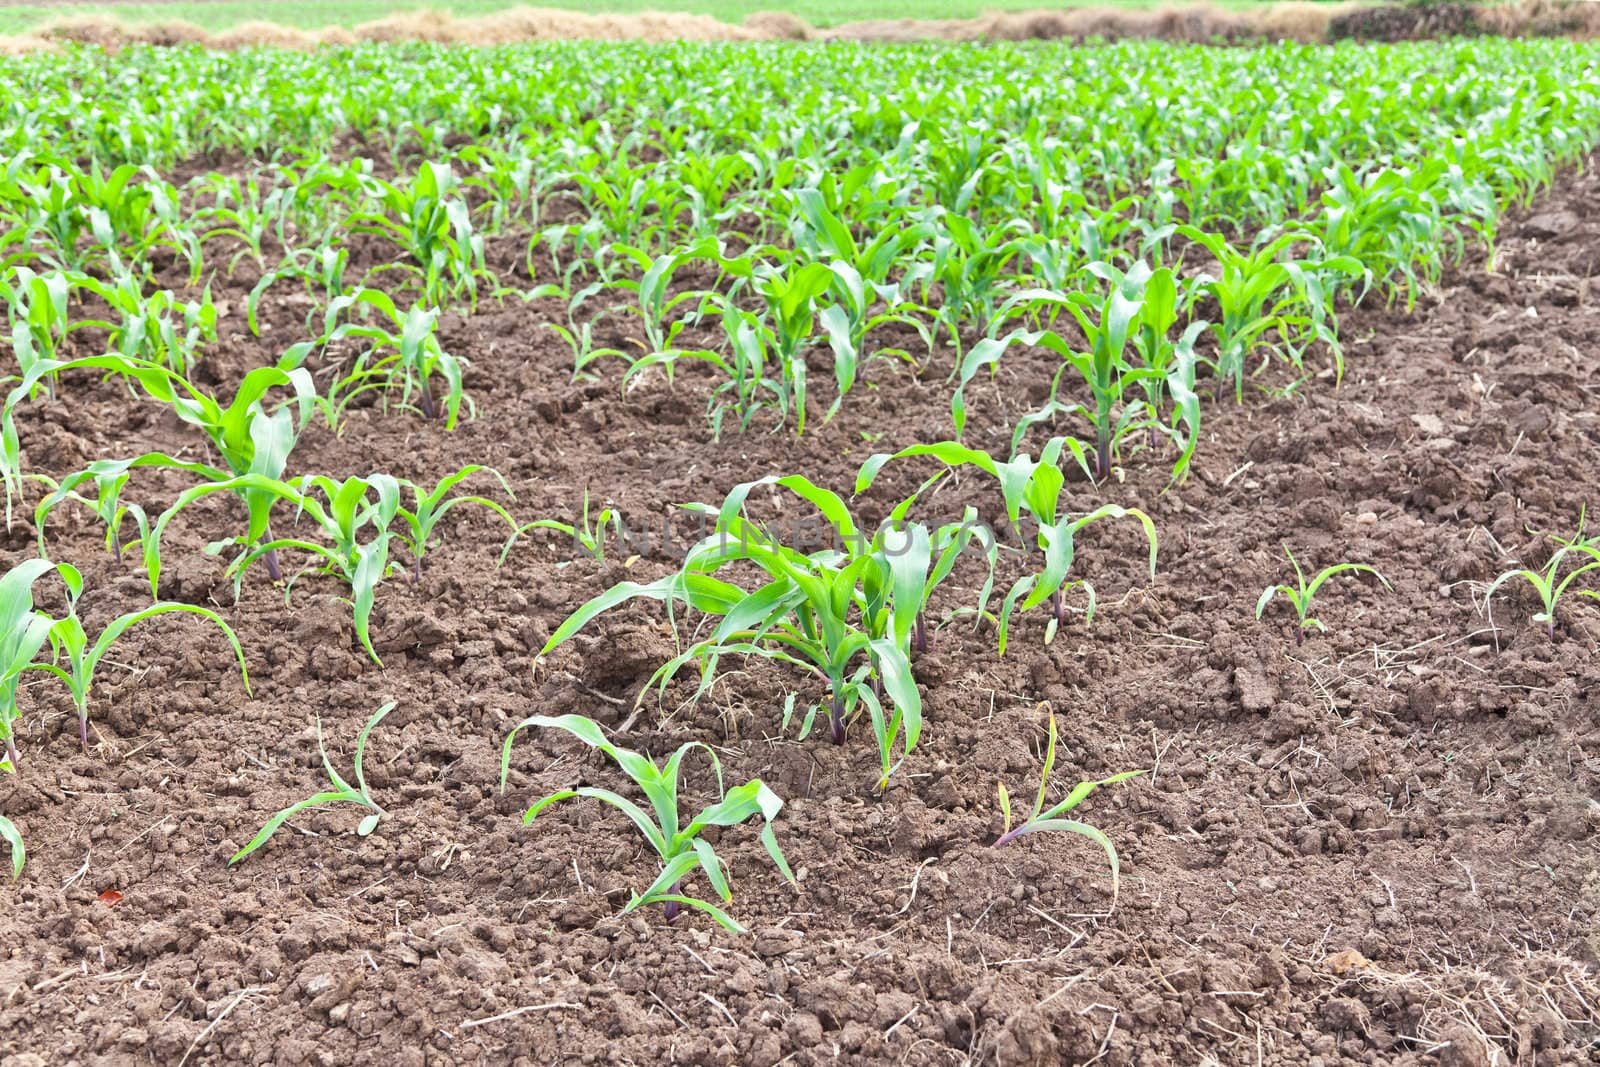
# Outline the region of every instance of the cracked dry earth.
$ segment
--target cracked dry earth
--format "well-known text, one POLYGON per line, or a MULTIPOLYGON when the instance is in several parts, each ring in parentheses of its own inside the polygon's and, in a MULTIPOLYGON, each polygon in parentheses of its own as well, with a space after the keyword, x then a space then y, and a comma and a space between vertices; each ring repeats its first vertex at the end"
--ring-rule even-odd
MULTIPOLYGON (((628 824, 611 810, 573 802, 523 828, 518 814, 535 795, 579 782, 622 787, 614 770, 553 733, 518 742, 506 793, 498 791, 500 741, 526 714, 579 711, 618 726, 642 683, 673 648, 664 615, 641 607, 612 613, 535 670, 532 655, 567 612, 615 580, 665 574, 663 558, 577 560, 559 538, 527 538, 495 569, 504 533, 483 512, 457 511, 419 586, 397 578, 380 587, 374 630, 384 669, 360 653, 335 588, 307 579, 285 599, 253 572, 238 603, 203 544, 230 529, 226 505, 198 509, 171 537, 164 597, 221 605, 251 652, 248 697, 216 635, 191 619, 161 619, 125 637, 101 677, 88 753, 56 688, 30 685, 22 771, 0 799, 29 842, 28 866, 0 916, 6 1064, 882 1063, 1577 1064, 1600 1057, 1597 812, 1600 789, 1600 606, 1574 602, 1550 641, 1517 591, 1495 598, 1496 634, 1481 610, 1485 585, 1504 569, 1549 558, 1541 531, 1571 532, 1600 477, 1599 180, 1580 171, 1506 223, 1494 268, 1471 256, 1410 312, 1374 301, 1343 316, 1347 376, 1210 404, 1193 477, 1167 494, 1159 464, 1135 456, 1114 485, 1068 484, 1074 511, 1109 500, 1149 510, 1163 539, 1157 579, 1144 581, 1136 532, 1103 523, 1081 536, 1078 563, 1102 597, 1092 628, 1075 618, 1045 647, 1042 618, 1025 618, 1000 659, 991 633, 952 625, 917 664, 928 720, 924 740, 885 795, 873 791, 871 742, 858 725, 843 748, 778 729, 792 677, 752 665, 692 705, 678 689, 644 705, 625 741, 657 755, 691 738, 714 744, 732 782, 760 775, 786 800, 778 833, 800 882, 782 884, 748 828, 721 833, 745 937, 695 918, 617 913, 655 871, 628 824), (1042 757, 1044 701, 1061 720, 1060 779, 1148 770, 1081 809, 1119 843, 1120 899, 1092 842, 1042 834, 995 851, 997 778, 1027 797, 1042 757), (363 840, 352 808, 308 813, 235 869, 224 861, 271 813, 320 787, 313 714, 341 767, 371 710, 392 697, 399 706, 372 736, 366 773, 388 816, 363 840), (1306 563, 1370 562, 1394 584, 1335 579, 1318 603, 1330 631, 1297 647, 1280 604, 1254 621, 1259 590, 1286 577, 1285 540, 1306 563)), ((495 465, 515 489, 518 516, 574 517, 586 490, 641 524, 767 473, 798 473, 843 490, 869 452, 948 437, 944 352, 923 374, 882 361, 828 426, 711 440, 702 419, 705 379, 569 384, 570 356, 539 325, 554 309, 538 302, 451 319, 443 339, 467 357, 480 416, 451 435, 408 416, 358 410, 340 436, 313 425, 293 460, 298 471, 436 476, 469 460, 495 465)), ((21 415, 26 469, 59 476, 100 455, 196 447, 179 425, 90 377, 21 415)), ((135 564, 109 560, 85 514, 51 522, 52 551, 85 567, 94 624, 148 596, 135 564)), ((1018 357, 974 394, 970 439, 997 450, 1049 366, 1018 357)), ((236 310, 206 367, 222 385, 276 353, 247 335, 236 310)), ((931 471, 912 462, 891 466, 860 506, 874 518, 931 471)), ((997 511, 991 487, 973 478, 944 485, 933 501, 997 511)), ((135 496, 159 507, 177 490, 158 475, 135 483, 135 496)), ((960 569, 944 596, 950 609, 972 600, 978 579, 960 569)), ((11 560, 29 551, 35 531, 20 519, 3 544, 11 560)), ((280 335, 304 313, 280 308, 280 335)))

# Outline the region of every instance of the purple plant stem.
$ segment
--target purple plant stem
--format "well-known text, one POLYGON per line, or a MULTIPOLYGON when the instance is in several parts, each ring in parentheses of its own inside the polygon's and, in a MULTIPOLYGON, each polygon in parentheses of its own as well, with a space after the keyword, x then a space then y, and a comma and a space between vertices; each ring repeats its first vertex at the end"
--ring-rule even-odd
POLYGON ((843 745, 845 738, 845 732, 844 711, 842 698, 836 693, 833 698, 829 721, 830 731, 830 739, 837 745, 843 745))
MULTIPOLYGON (((664 902, 664 917, 666 922, 671 923, 675 921, 682 909, 680 903, 674 899, 664 902)), ((668 892, 672 895, 681 895, 681 881, 672 884, 668 892)))

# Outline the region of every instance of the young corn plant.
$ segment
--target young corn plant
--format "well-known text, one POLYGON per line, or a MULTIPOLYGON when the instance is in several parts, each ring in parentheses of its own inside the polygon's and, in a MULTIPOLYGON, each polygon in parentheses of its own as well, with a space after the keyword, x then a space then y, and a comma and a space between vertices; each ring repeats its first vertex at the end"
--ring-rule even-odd
MULTIPOLYGON (((1176 277, 1169 267, 1152 268, 1142 260, 1125 272, 1105 262, 1090 263, 1085 270, 1123 291, 1129 297, 1142 299, 1141 312, 1128 341, 1139 362, 1135 380, 1141 387, 1148 410, 1165 424, 1165 431, 1179 450, 1170 475, 1173 485, 1184 482, 1199 439, 1200 403, 1195 388, 1197 357, 1195 342, 1209 325, 1202 320, 1190 322, 1176 340, 1169 335, 1179 316, 1179 296, 1176 277)), ((1155 446, 1159 426, 1150 427, 1150 444, 1155 446)))
POLYGON ((520 731, 532 727, 560 729, 611 758, 638 787, 650 804, 650 812, 614 791, 594 787, 560 790, 535 801, 523 815, 524 826, 532 823, 544 809, 561 801, 578 797, 598 800, 621 811, 640 831, 661 862, 661 871, 643 893, 632 893, 623 915, 653 904, 662 904, 664 919, 674 921, 683 906, 700 910, 726 929, 740 934, 745 931, 722 907, 686 893, 682 884, 698 867, 724 905, 733 899, 723 865, 712 844, 701 835, 707 828, 737 826, 755 817, 761 820, 760 840, 777 869, 792 884, 795 880, 776 838, 773 822, 782 808, 782 800, 757 778, 732 789, 724 789, 720 764, 713 749, 701 742, 686 742, 661 765, 641 754, 611 744, 597 724, 580 715, 534 716, 521 721, 506 738, 502 753, 501 791, 506 788, 512 747, 520 731), (685 757, 698 748, 709 756, 717 785, 717 801, 685 822, 679 794, 679 775, 685 757))
MULTIPOLYGON (((1057 292, 1034 288, 1014 295, 994 316, 997 327, 1014 318, 1053 318, 1064 309, 1075 319, 1089 347, 1086 352, 1055 329, 1017 329, 1000 339, 987 339, 972 348, 960 369, 960 382, 952 398, 952 416, 958 436, 964 431, 966 420, 964 388, 984 365, 993 369, 1011 344, 1042 346, 1062 358, 1044 407, 1019 419, 1011 443, 1015 452, 1029 428, 1061 414, 1081 416, 1094 429, 1092 460, 1075 438, 1066 443, 1090 479, 1103 482, 1111 476, 1114 454, 1123 440, 1143 430, 1152 435, 1169 432, 1160 410, 1138 395, 1127 396, 1131 385, 1142 385, 1146 398, 1152 390, 1172 390, 1176 396, 1194 395, 1183 379, 1185 368, 1192 376, 1192 366, 1171 368, 1174 359, 1160 345, 1175 316, 1171 299, 1171 271, 1151 272, 1149 268, 1126 275, 1101 263, 1085 271, 1114 278, 1109 292, 1057 292), (1093 398, 1089 404, 1061 399, 1063 379, 1074 370, 1093 398), (1134 366, 1127 356, 1128 341, 1137 336, 1154 365, 1134 366)), ((1186 469, 1198 423, 1198 400, 1179 409, 1190 430, 1179 438, 1183 453, 1174 471, 1175 479, 1186 469)))
POLYGON ((283 244, 285 215, 294 193, 292 186, 276 185, 263 193, 263 184, 254 178, 242 179, 218 175, 206 184, 205 191, 212 195, 212 206, 196 211, 191 221, 208 226, 198 237, 202 245, 222 237, 234 238, 245 246, 234 253, 228 263, 227 272, 231 278, 244 256, 250 256, 261 270, 265 271, 263 245, 277 222, 276 235, 283 244))
MULTIPOLYGON (((628 338, 641 350, 637 357, 624 355, 631 365, 622 380, 625 389, 634 376, 654 366, 662 367, 670 384, 677 360, 685 355, 677 346, 677 340, 684 330, 700 318, 708 294, 699 290, 688 290, 672 295, 671 288, 676 272, 694 261, 723 262, 717 241, 708 238, 687 247, 653 256, 642 249, 628 245, 613 245, 607 251, 608 255, 641 271, 638 281, 623 276, 605 286, 634 294, 634 303, 617 305, 610 310, 637 315, 643 338, 628 338)), ((572 312, 596 285, 578 292, 571 304, 572 312)))
POLYGON ((1259 620, 1274 597, 1280 595, 1289 602, 1297 616, 1296 645, 1302 644, 1312 628, 1326 633, 1327 627, 1319 620, 1310 616, 1316 594, 1328 579, 1344 573, 1371 573, 1386 590, 1392 591, 1392 585, 1374 568, 1368 565, 1348 562, 1336 564, 1323 569, 1308 583, 1301 567, 1286 544, 1284 550, 1295 571, 1296 585, 1273 585, 1264 590, 1256 606, 1256 616, 1259 620))
POLYGON ((879 749, 882 789, 897 766, 893 755, 902 738, 906 754, 915 747, 922 729, 921 698, 910 667, 910 637, 924 602, 928 564, 926 532, 918 546, 888 562, 861 535, 840 498, 799 477, 764 479, 734 487, 719 510, 692 504, 689 511, 716 516, 713 532, 689 549, 679 571, 649 584, 623 582, 584 604, 556 629, 539 656, 547 655, 599 614, 638 597, 666 602, 670 615, 679 602, 718 620, 711 634, 691 644, 655 672, 639 698, 653 689, 660 691, 689 664, 698 665, 701 677, 696 699, 716 681, 723 656, 754 656, 805 671, 826 687, 831 706, 828 718, 833 742, 844 743, 847 722, 865 708, 879 749), (745 499, 754 487, 770 484, 787 488, 817 507, 841 542, 865 544, 865 550, 800 552, 742 515, 745 499), (753 590, 722 580, 717 572, 740 563, 752 564, 765 574, 766 582, 753 590), (921 581, 912 578, 920 560, 921 581))
POLYGON ((1532 616, 1532 621, 1545 624, 1549 638, 1554 642, 1556 634, 1557 609, 1569 590, 1577 596, 1600 600, 1600 589, 1572 589, 1573 583, 1585 575, 1600 574, 1600 538, 1583 538, 1584 518, 1580 516, 1578 530, 1572 538, 1551 537, 1558 547, 1542 570, 1526 568, 1508 570, 1497 577, 1485 592, 1485 608, 1493 629, 1492 603, 1495 593, 1508 583, 1519 579, 1531 586, 1539 599, 1541 610, 1532 616), (1576 560, 1565 576, 1561 577, 1561 569, 1570 553, 1576 560))
POLYGON ((229 859, 229 866, 236 864, 259 849, 290 819, 308 809, 334 803, 349 803, 368 809, 370 813, 363 817, 357 828, 358 837, 367 837, 373 832, 386 812, 370 795, 363 768, 364 752, 370 733, 397 704, 391 700, 382 705, 369 719, 358 735, 353 756, 354 787, 336 771, 326 750, 319 716, 315 720, 318 747, 325 771, 333 788, 317 793, 282 810, 270 818, 252 840, 229 859))
POLYGON ((959 359, 963 353, 961 329, 965 324, 986 332, 1005 291, 1012 264, 1025 250, 1026 238, 1019 223, 982 229, 963 214, 936 209, 924 220, 934 231, 932 260, 920 262, 907 271, 905 286, 920 282, 921 310, 931 318, 937 328, 945 332, 959 359), (934 284, 940 288, 938 298, 933 291, 934 284))
POLYGON ((404 480, 401 485, 410 491, 413 507, 400 506, 396 511, 403 524, 401 536, 413 558, 412 580, 421 581, 424 557, 435 527, 445 515, 460 505, 471 504, 482 507, 506 521, 513 530, 513 539, 520 530, 515 520, 501 504, 484 496, 468 494, 450 495, 459 484, 476 473, 483 472, 493 475, 509 498, 515 499, 515 495, 502 475, 496 469, 476 464, 471 464, 443 477, 429 490, 416 483, 404 480))
POLYGON ((592 321, 586 321, 580 325, 574 324, 571 328, 555 323, 545 323, 547 327, 556 333, 566 342, 573 352, 573 382, 592 381, 597 377, 588 369, 590 365, 603 358, 613 357, 628 361, 632 357, 618 349, 594 345, 592 321))
MULTIPOLYGON (((10 325, 9 342, 21 374, 26 375, 39 361, 56 359, 58 350, 72 331, 92 324, 72 319, 68 303, 75 289, 75 274, 61 271, 36 273, 25 266, 15 270, 15 286, 0 279, 0 299, 4 300, 10 325)), ((54 397, 54 380, 53 374, 36 390, 54 397)))
MULTIPOLYGON (((807 368, 798 334, 787 335, 756 313, 744 310, 728 297, 707 298, 707 304, 720 301, 722 308, 721 324, 726 338, 726 350, 680 350, 673 353, 674 359, 691 359, 708 363, 721 373, 721 380, 713 387, 707 401, 706 415, 714 438, 720 441, 728 414, 736 416, 739 432, 746 432, 757 415, 768 408, 777 412, 774 431, 786 423, 792 411, 797 414, 797 433, 804 428, 807 383, 807 368)), ((629 377, 651 363, 648 356, 629 370, 629 377)), ((829 411, 829 418, 838 408, 837 402, 829 411)), ((853 360, 853 352, 844 357, 853 360)), ((853 383, 853 365, 849 371, 853 383)))
MULTIPOLYGON (((14 417, 15 409, 45 376, 63 370, 81 368, 100 370, 126 378, 153 399, 170 405, 180 420, 203 431, 225 465, 220 467, 185 461, 163 453, 148 453, 131 459, 99 461, 89 466, 86 477, 103 485, 134 468, 153 467, 173 469, 196 475, 212 484, 225 483, 246 507, 249 519, 246 537, 249 544, 259 543, 269 533, 271 508, 282 496, 269 490, 281 478, 308 412, 317 397, 309 372, 301 368, 263 367, 246 373, 227 408, 166 366, 120 356, 100 356, 61 362, 45 360, 33 368, 10 393, 0 414, 0 473, 7 487, 7 520, 10 524, 12 501, 21 492, 20 445, 14 417), (279 388, 292 392, 290 402, 267 411, 267 396, 279 388)), ((276 553, 268 552, 265 563, 273 581, 282 578, 276 553)), ((159 572, 159 554, 150 576, 153 598, 159 572)), ((284 360, 291 365, 298 356, 295 349, 284 360)), ((147 547, 146 564, 152 560, 147 547)))
POLYGON ((1048 741, 1033 812, 1024 820, 1014 826, 1010 797, 1003 781, 997 784, 998 798, 1003 817, 1003 831, 991 847, 999 848, 1027 834, 1045 831, 1059 831, 1078 834, 1100 845, 1106 853, 1112 876, 1113 908, 1119 892, 1120 861, 1117 851, 1109 836, 1096 827, 1076 819, 1064 818, 1098 788, 1114 785, 1140 775, 1143 771, 1122 772, 1101 780, 1080 782, 1059 802, 1046 809, 1046 795, 1054 763, 1058 736, 1055 716, 1051 710, 1048 714, 1048 741))
POLYGON ((683 353, 686 357, 706 361, 722 373, 722 378, 708 397, 706 414, 714 439, 720 442, 726 417, 730 411, 736 416, 739 432, 746 432, 757 414, 765 408, 776 409, 778 416, 775 428, 787 421, 791 409, 804 400, 804 363, 799 364, 799 377, 795 376, 795 365, 782 363, 775 353, 776 335, 759 315, 740 308, 731 300, 724 300, 721 322, 727 341, 727 354, 706 350, 683 353))
POLYGON ((0 769, 14 773, 21 764, 16 746, 15 727, 20 716, 17 695, 22 674, 37 666, 34 661, 49 639, 55 620, 34 607, 33 586, 42 576, 54 571, 66 582, 70 568, 44 559, 31 559, 14 565, 0 579, 0 741, 4 742, 6 753, 0 769))
POLYGON ((1047 509, 1032 513, 1038 522, 1037 544, 1044 554, 1043 566, 1038 574, 1019 579, 1006 594, 998 618, 998 653, 1004 654, 1013 611, 1027 611, 1048 602, 1050 613, 1043 640, 1048 646, 1066 619, 1066 592, 1074 587, 1081 587, 1086 594, 1085 625, 1092 623, 1097 602, 1095 588, 1087 578, 1069 578, 1075 555, 1076 535, 1089 525, 1104 519, 1134 518, 1140 523, 1149 546, 1149 577, 1154 580, 1158 550, 1158 540, 1153 521, 1142 510, 1107 504, 1075 519, 1055 514, 1053 501, 1047 509))
POLYGON ((112 282, 104 282, 86 275, 74 277, 75 288, 100 298, 119 317, 119 321, 85 321, 77 323, 73 327, 100 327, 109 331, 109 346, 124 357, 140 359, 167 367, 180 376, 192 374, 202 342, 215 341, 218 313, 208 287, 199 300, 184 301, 171 291, 161 290, 146 294, 140 280, 131 274, 122 274, 112 282))
POLYGON ((1448 167, 1442 159, 1429 159, 1413 169, 1377 169, 1360 176, 1343 162, 1332 163, 1322 171, 1328 186, 1322 197, 1324 206, 1317 235, 1328 252, 1352 256, 1365 265, 1363 289, 1353 297, 1358 304, 1374 278, 1385 285, 1390 304, 1397 297, 1403 278, 1407 310, 1412 310, 1420 287, 1436 282, 1443 264, 1442 237, 1447 228, 1435 188, 1448 167))
POLYGON ((628 537, 621 515, 610 508, 604 508, 591 519, 590 494, 584 490, 580 517, 572 524, 553 519, 541 519, 518 525, 513 523, 514 531, 503 547, 499 560, 500 564, 504 563, 518 539, 531 530, 548 529, 566 535, 589 556, 599 562, 604 562, 606 554, 606 529, 610 528, 619 545, 627 545, 628 537))
POLYGON ((341 246, 329 245, 314 249, 286 249, 283 263, 272 270, 264 272, 247 295, 245 305, 248 326, 253 336, 260 336, 259 309, 260 301, 273 284, 284 279, 299 279, 311 304, 306 320, 308 333, 314 329, 313 323, 321 307, 346 294, 349 288, 345 281, 345 272, 348 266, 349 249, 341 246))
POLYGON ((351 336, 370 343, 337 377, 321 401, 330 427, 336 427, 350 403, 368 392, 381 392, 386 410, 390 397, 398 392, 398 407, 417 411, 427 419, 444 418, 446 429, 454 429, 464 401, 472 418, 475 408, 462 387, 463 361, 443 350, 436 335, 438 311, 417 305, 402 314, 390 296, 379 289, 363 288, 335 299, 326 313, 325 340, 331 343, 351 336), (336 322, 352 308, 362 313, 363 321, 336 322), (436 380, 442 393, 442 402, 435 397, 436 380))
POLYGON ((1233 381, 1237 401, 1242 401, 1244 380, 1251 355, 1261 346, 1279 352, 1298 369, 1303 365, 1303 353, 1316 341, 1328 345, 1338 377, 1342 378, 1343 356, 1332 322, 1332 296, 1322 279, 1327 275, 1364 276, 1363 264, 1352 256, 1335 256, 1320 260, 1287 258, 1295 246, 1317 241, 1311 234, 1292 232, 1262 243, 1248 253, 1235 249, 1223 235, 1183 225, 1176 231, 1204 248, 1218 262, 1219 276, 1201 275, 1189 298, 1190 307, 1203 294, 1215 299, 1222 319, 1210 327, 1219 348, 1213 367, 1218 378, 1233 381))
POLYGON ((133 520, 137 533, 137 544, 142 547, 150 529, 147 516, 140 504, 122 501, 122 493, 131 476, 131 467, 112 461, 96 461, 90 468, 75 473, 53 485, 52 490, 35 508, 34 522, 41 556, 48 555, 46 548, 46 528, 49 515, 63 502, 70 501, 89 507, 105 528, 105 542, 107 551, 113 558, 120 559, 123 553, 122 529, 128 520, 133 520), (91 498, 77 492, 77 487, 87 483, 94 484, 95 495, 91 498))
MULTIPOLYGON (((824 265, 812 263, 793 269, 768 265, 757 268, 755 274, 757 291, 766 299, 772 352, 796 414, 796 434, 802 436, 805 428, 807 390, 807 366, 804 351, 810 343, 816 320, 816 302, 833 284, 834 274, 824 265)), ((852 383, 854 379, 854 357, 852 352, 841 370, 852 383)))
POLYGON ((1075 519, 1060 513, 1060 494, 1064 484, 1059 455, 1069 443, 1064 437, 1050 439, 1037 461, 1025 453, 1001 463, 985 452, 953 441, 911 446, 893 454, 881 453, 870 456, 857 473, 856 494, 869 488, 884 465, 892 460, 920 456, 933 457, 952 469, 971 465, 999 481, 1008 523, 1024 537, 1030 525, 1036 546, 1043 551, 1043 564, 1037 573, 1019 578, 1004 597, 998 615, 986 611, 987 587, 976 614, 997 624, 999 654, 1003 654, 1008 643, 1011 619, 1016 610, 1026 611, 1048 601, 1051 612, 1044 639, 1049 645, 1066 617, 1065 593, 1075 587, 1083 587, 1088 597, 1085 620, 1092 623, 1097 601, 1094 586, 1087 580, 1068 577, 1075 557, 1076 535, 1087 526, 1104 519, 1132 518, 1139 522, 1149 546, 1149 573, 1154 579, 1159 543, 1153 520, 1142 510, 1107 504, 1075 519))
POLYGON ((837 396, 826 417, 831 419, 857 381, 860 367, 867 359, 879 355, 892 355, 910 361, 910 354, 901 349, 884 349, 868 354, 866 336, 874 328, 891 322, 917 327, 921 325, 910 312, 896 310, 901 304, 901 284, 889 280, 909 247, 932 236, 933 228, 924 224, 885 226, 872 241, 859 245, 848 227, 828 208, 824 194, 816 189, 801 189, 796 196, 797 217, 790 224, 795 248, 804 256, 826 264, 833 275, 827 292, 834 300, 821 305, 817 318, 833 353, 837 396), (873 312, 878 301, 889 311, 873 312))
POLYGON ((78 270, 89 263, 90 252, 79 245, 88 228, 88 217, 70 179, 56 166, 40 166, 27 177, 17 176, 16 187, 32 205, 25 224, 27 231, 24 244, 43 244, 43 260, 51 266, 63 270, 78 270))
POLYGON ((0 816, 0 838, 5 841, 9 849, 13 874, 13 881, 19 878, 25 863, 25 848, 20 832, 12 821, 4 816, 0 816))
POLYGON ((285 581, 285 600, 289 600, 295 580, 311 572, 332 576, 349 588, 356 636, 374 663, 382 665, 370 638, 369 625, 377 584, 390 575, 389 544, 394 535, 390 528, 400 509, 400 487, 397 478, 378 473, 367 478, 353 476, 337 482, 324 476, 304 476, 287 483, 248 475, 230 482, 201 484, 186 491, 156 520, 146 541, 146 564, 155 585, 162 536, 171 519, 203 496, 220 491, 238 492, 241 487, 294 504, 299 515, 308 516, 331 545, 295 537, 280 537, 258 543, 240 537, 207 545, 207 554, 217 554, 232 543, 245 549, 230 563, 227 573, 233 578, 237 599, 246 569, 257 560, 287 548, 310 554, 316 562, 285 581))
POLYGON ((200 606, 176 602, 157 602, 146 608, 127 612, 109 622, 92 643, 76 609, 84 587, 81 574, 68 564, 60 564, 58 568, 68 592, 68 611, 64 617, 53 621, 49 631, 49 640, 54 653, 54 663, 35 664, 35 668, 56 675, 67 687, 77 711, 80 741, 84 749, 88 749, 88 707, 96 668, 113 644, 135 624, 160 615, 182 613, 199 616, 215 624, 227 639, 238 662, 246 692, 250 691, 247 665, 242 647, 234 631, 216 612, 200 606))
POLYGON ((475 305, 478 279, 491 276, 486 265, 483 237, 474 231, 467 202, 457 195, 460 183, 447 164, 426 160, 408 185, 362 174, 360 181, 381 210, 363 210, 350 217, 351 232, 376 234, 391 240, 412 259, 412 263, 387 265, 376 269, 405 268, 420 273, 422 301, 438 308, 465 293, 475 305))

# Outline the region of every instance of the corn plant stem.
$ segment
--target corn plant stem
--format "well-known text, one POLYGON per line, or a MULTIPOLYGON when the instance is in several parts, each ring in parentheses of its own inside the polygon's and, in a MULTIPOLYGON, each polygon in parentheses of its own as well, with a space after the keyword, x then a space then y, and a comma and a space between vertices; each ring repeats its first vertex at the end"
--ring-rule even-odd
MULTIPOLYGON (((280 582, 282 578, 282 574, 276 547, 267 551, 263 557, 270 580, 275 583, 280 582)), ((264 535, 269 542, 272 538, 269 526, 264 535)))
MULTIPOLYGON (((843 745, 845 738, 844 705, 843 693, 844 685, 842 669, 836 673, 797 659, 794 664, 812 672, 820 679, 826 681, 832 695, 832 701, 829 719, 830 739, 837 745, 843 745)), ((791 648, 803 655, 809 655, 804 643, 778 633, 766 633, 767 638, 791 648)), ((727 639, 753 639, 756 635, 754 631, 740 631, 727 635, 727 639)), ((880 684, 875 678, 875 685, 880 684)))
MULTIPOLYGON (((680 913, 682 907, 677 900, 667 900, 664 905, 664 920, 669 923, 674 922, 680 913)), ((668 895, 675 896, 682 895, 682 881, 678 880, 669 888, 668 895)))
POLYGON ((1027 824, 1025 823, 1010 830, 999 837, 991 846, 991 848, 998 848, 1006 844, 1015 839, 1025 831, 1027 824))
POLYGON ((932 646, 931 637, 927 627, 925 614, 920 612, 915 616, 912 639, 913 649, 919 653, 926 653, 932 646))

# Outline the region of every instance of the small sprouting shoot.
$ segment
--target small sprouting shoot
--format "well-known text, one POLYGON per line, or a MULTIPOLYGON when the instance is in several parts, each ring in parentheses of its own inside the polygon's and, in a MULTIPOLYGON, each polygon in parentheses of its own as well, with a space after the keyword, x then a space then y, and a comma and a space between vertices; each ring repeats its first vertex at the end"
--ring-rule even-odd
POLYGON ((229 859, 229 867, 249 856, 267 842, 284 823, 307 809, 330 803, 351 803, 367 808, 371 812, 363 817, 357 828, 357 836, 366 837, 373 832, 386 812, 371 796, 364 775, 363 764, 364 752, 370 733, 397 704, 392 700, 382 705, 370 718, 358 735, 353 758, 353 767, 356 783, 354 787, 334 769, 325 747, 319 718, 315 719, 318 745, 325 771, 334 788, 311 796, 280 811, 267 822, 252 840, 229 859))
POLYGON ((1540 602, 1541 610, 1532 616, 1532 621, 1544 623, 1550 639, 1555 641, 1557 609, 1569 590, 1577 596, 1600 600, 1600 589, 1572 589, 1574 582, 1583 576, 1600 573, 1600 536, 1584 536, 1586 508, 1581 511, 1577 531, 1570 539, 1549 534, 1549 539, 1559 546, 1542 570, 1516 568, 1500 574, 1486 590, 1485 609, 1493 629, 1492 602, 1494 595, 1508 582, 1520 578, 1532 586, 1540 602), (1562 578, 1561 570, 1570 555, 1576 561, 1562 578))
POLYGON ((614 791, 593 787, 560 790, 535 801, 524 814, 524 825, 531 824, 544 809, 562 800, 581 797, 599 800, 621 811, 639 829, 660 860, 661 871, 644 893, 633 893, 623 915, 650 904, 662 903, 665 920, 673 921, 684 906, 700 910, 728 930, 742 934, 745 929, 717 905, 685 893, 682 882, 698 867, 725 905, 733 898, 721 861, 712 844, 700 835, 709 827, 733 827, 755 817, 761 820, 760 840, 782 876, 791 883, 795 880, 776 838, 773 823, 784 802, 757 778, 725 791, 719 762, 712 748, 700 742, 684 743, 660 767, 647 756, 610 744, 599 725, 584 716, 571 714, 553 717, 534 715, 517 724, 503 745, 501 787, 503 792, 508 777, 512 745, 521 731, 531 726, 560 729, 611 758, 645 795, 651 806, 651 814, 614 791), (680 816, 679 773, 684 757, 697 748, 709 755, 719 799, 684 824, 680 816))
POLYGON ((1310 615, 1316 594, 1327 580, 1342 573, 1371 573, 1386 590, 1393 591, 1392 584, 1371 565, 1346 562, 1332 565, 1322 570, 1308 583, 1301 567, 1286 543, 1283 551, 1295 569, 1296 586, 1278 585, 1270 586, 1263 591, 1256 608, 1256 618, 1260 619, 1275 596, 1281 595, 1290 602, 1297 615, 1296 644, 1302 644, 1312 628, 1326 633, 1327 628, 1322 622, 1310 615))
POLYGON ((1075 819, 1063 818, 1098 788, 1119 783, 1142 774, 1142 770, 1122 772, 1100 780, 1080 782, 1059 802, 1046 809, 1046 795, 1054 763, 1058 733, 1055 715, 1045 703, 1038 708, 1047 712, 1048 736, 1046 750, 1033 812, 1022 822, 1014 825, 1010 796, 1003 782, 997 783, 998 800, 1004 820, 1002 832, 991 847, 999 848, 1026 834, 1044 831, 1060 831, 1078 834, 1098 843, 1105 851, 1112 874, 1113 907, 1119 891, 1120 860, 1114 844, 1105 833, 1096 827, 1075 819))

